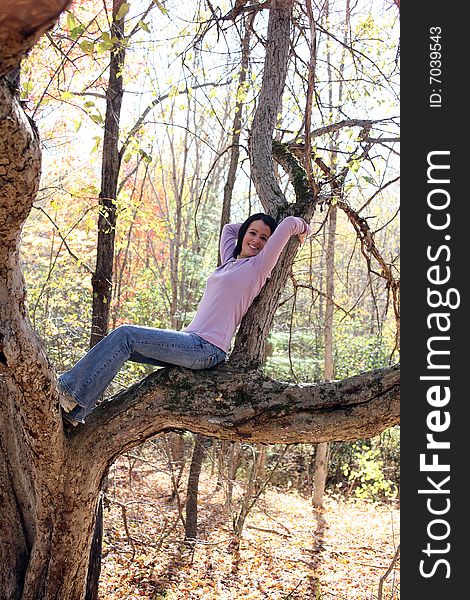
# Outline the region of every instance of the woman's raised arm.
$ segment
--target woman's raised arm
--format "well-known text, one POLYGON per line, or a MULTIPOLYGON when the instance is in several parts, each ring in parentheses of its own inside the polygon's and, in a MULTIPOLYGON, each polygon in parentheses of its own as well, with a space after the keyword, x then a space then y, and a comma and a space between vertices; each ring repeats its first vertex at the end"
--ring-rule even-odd
POLYGON ((236 246, 238 233, 241 226, 241 224, 226 224, 223 228, 220 241, 220 249, 221 263, 224 264, 228 260, 233 257, 233 252, 236 246))

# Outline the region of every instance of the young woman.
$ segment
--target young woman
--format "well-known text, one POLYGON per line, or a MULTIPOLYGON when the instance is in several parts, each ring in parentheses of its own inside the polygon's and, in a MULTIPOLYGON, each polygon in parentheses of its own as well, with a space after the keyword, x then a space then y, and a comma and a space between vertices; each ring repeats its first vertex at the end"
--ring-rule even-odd
POLYGON ((270 275, 284 247, 291 236, 298 235, 302 243, 311 230, 302 218, 287 216, 278 226, 272 217, 259 213, 249 217, 243 224, 228 224, 223 228, 220 244, 221 265, 208 277, 204 294, 194 318, 185 331, 175 331, 132 325, 121 325, 100 341, 73 367, 59 377, 60 401, 64 419, 73 425, 80 423, 95 407, 98 400, 126 360, 161 366, 180 366, 192 369, 208 369, 225 360, 233 336, 244 315, 270 275))

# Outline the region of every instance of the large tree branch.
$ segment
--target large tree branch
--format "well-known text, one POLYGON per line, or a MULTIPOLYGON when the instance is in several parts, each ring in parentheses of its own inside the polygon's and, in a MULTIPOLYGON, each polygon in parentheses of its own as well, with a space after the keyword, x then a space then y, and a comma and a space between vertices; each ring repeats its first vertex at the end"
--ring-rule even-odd
POLYGON ((29 0, 0 0, 0 77, 7 74, 17 67, 20 61, 34 45, 42 34, 52 27, 61 13, 69 4, 71 0, 37 0, 33 2, 29 0))
POLYGON ((259 371, 239 371, 229 363, 209 371, 194 371, 178 368, 162 369, 97 408, 88 419, 87 424, 71 431, 71 443, 89 459, 103 463, 103 468, 117 455, 150 437, 169 430, 186 430, 223 439, 267 443, 291 443, 353 440, 374 435, 399 422, 399 390, 400 378, 398 365, 368 372, 339 381, 297 385, 276 381, 265 376, 259 371))
POLYGON ((366 128, 370 130, 374 124, 383 123, 394 121, 388 117, 383 119, 347 119, 319 128, 315 129, 312 133, 312 137, 319 137, 328 133, 333 133, 338 131, 344 128, 361 127, 361 129, 366 128))

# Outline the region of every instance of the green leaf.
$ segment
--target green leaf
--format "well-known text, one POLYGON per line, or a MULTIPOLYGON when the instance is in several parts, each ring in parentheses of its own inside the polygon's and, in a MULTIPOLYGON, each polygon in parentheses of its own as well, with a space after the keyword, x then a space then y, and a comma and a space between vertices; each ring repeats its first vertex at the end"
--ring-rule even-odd
POLYGON ((138 23, 141 28, 148 33, 150 33, 150 30, 147 24, 143 21, 139 21, 139 23, 138 23))
POLYGON ((94 122, 99 125, 102 125, 104 121, 102 115, 98 113, 94 114, 91 114, 89 115, 93 122, 94 122))
POLYGON ((94 45, 91 41, 85 40, 79 44, 82 50, 86 53, 91 55, 92 53, 93 55, 94 45))
POLYGON ((148 163, 146 164, 151 164, 152 160, 152 156, 148 154, 148 153, 141 149, 138 150, 140 151, 138 151, 144 162, 148 163))
POLYGON ((125 15, 129 12, 130 6, 128 3, 123 3, 118 11, 117 15, 116 13, 115 21, 117 21, 123 19, 125 15))
POLYGON ((78 24, 73 14, 69 12, 67 14, 66 21, 67 27, 71 30, 75 29, 78 25, 78 24))
POLYGON ((98 54, 102 54, 107 51, 113 48, 113 44, 109 42, 101 42, 97 44, 97 50, 98 54))
POLYGON ((101 137, 99 136, 94 136, 92 139, 94 140, 94 144, 91 150, 91 154, 95 153, 97 150, 99 146, 101 141, 101 137))
POLYGON ((71 38, 74 40, 76 40, 81 37, 85 29, 85 27, 84 25, 80 25, 71 31, 71 38))
POLYGON ((153 0, 153 1, 157 6, 162 13, 166 15, 168 15, 168 12, 166 8, 157 0, 153 0))
POLYGON ((28 82, 22 82, 21 85, 21 99, 27 99, 29 95, 33 88, 33 85, 31 81, 26 81, 28 82))

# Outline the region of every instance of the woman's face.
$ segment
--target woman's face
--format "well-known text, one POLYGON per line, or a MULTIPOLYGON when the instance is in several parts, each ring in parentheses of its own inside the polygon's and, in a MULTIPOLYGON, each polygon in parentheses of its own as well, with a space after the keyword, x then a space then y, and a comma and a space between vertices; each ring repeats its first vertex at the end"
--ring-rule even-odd
POLYGON ((269 226, 261 220, 255 220, 249 226, 242 241, 241 251, 238 258, 249 258, 255 256, 263 249, 271 234, 271 230, 269 226))

